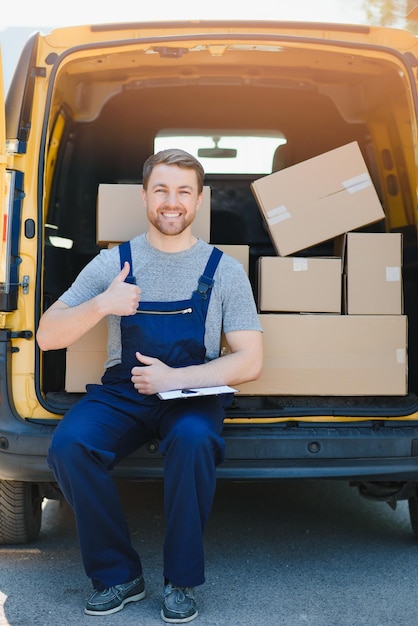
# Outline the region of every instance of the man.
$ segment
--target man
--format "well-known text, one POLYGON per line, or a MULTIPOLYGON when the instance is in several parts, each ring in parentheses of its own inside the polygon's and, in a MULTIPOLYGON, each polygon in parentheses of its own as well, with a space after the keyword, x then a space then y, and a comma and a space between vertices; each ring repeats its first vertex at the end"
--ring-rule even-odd
POLYGON ((37 337, 40 348, 46 350, 68 347, 106 316, 109 328, 108 359, 101 385, 88 385, 86 394, 63 418, 52 439, 48 462, 64 495, 74 510, 84 567, 95 589, 84 610, 89 615, 109 615, 146 596, 141 560, 131 544, 127 525, 111 470, 121 460, 149 440, 158 439, 164 460, 164 502, 166 517, 166 531, 164 545, 164 584, 162 618, 167 623, 190 622, 198 613, 193 587, 204 583, 203 532, 212 506, 216 481, 216 466, 223 460, 224 443, 220 435, 226 408, 232 399, 230 394, 161 401, 156 394, 167 390, 237 384, 258 378, 262 365, 262 345, 261 330, 249 282, 241 264, 193 235, 192 224, 202 199, 204 171, 201 165, 194 157, 180 150, 165 150, 149 157, 143 167, 143 197, 149 223, 148 232, 118 247, 103 251, 84 268, 72 286, 41 317, 37 337), (230 348, 230 354, 218 357, 222 330, 230 348))

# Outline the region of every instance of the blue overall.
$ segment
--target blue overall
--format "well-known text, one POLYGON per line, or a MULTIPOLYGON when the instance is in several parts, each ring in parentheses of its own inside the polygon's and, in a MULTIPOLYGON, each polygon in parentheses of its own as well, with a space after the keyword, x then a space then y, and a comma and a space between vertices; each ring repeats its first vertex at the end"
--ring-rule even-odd
MULTIPOLYGON (((121 317, 122 363, 106 370, 101 385, 88 385, 86 394, 65 416, 57 428, 50 446, 48 462, 65 497, 74 511, 84 567, 95 588, 100 590, 132 580, 142 572, 140 557, 132 545, 118 490, 111 473, 114 466, 147 441, 158 439, 164 460, 164 504, 166 519, 166 530, 164 544, 164 577, 179 587, 197 586, 204 582, 203 532, 212 506, 216 482, 216 466, 224 459, 224 442, 220 435, 226 408, 232 396, 211 396, 163 401, 156 396, 138 394, 131 381, 131 368, 139 364, 135 356, 137 350, 146 355, 155 357, 173 367, 204 363, 205 354, 204 338, 206 317, 213 283, 213 276, 222 253, 214 248, 196 289, 189 300, 172 302, 140 302, 136 315, 121 317)), ((126 260, 132 265, 129 242, 120 246, 121 268, 126 260)), ((126 281, 135 281, 131 272, 126 281)))

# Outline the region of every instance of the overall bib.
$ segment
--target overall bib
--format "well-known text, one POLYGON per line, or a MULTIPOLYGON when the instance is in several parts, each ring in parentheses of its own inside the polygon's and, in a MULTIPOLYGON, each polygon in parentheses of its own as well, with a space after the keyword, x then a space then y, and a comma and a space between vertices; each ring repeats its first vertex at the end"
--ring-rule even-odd
MULTIPOLYGON (((128 528, 116 485, 110 473, 116 464, 146 442, 155 439, 161 440, 160 451, 164 457, 164 502, 166 518, 166 531, 164 545, 164 577, 180 587, 196 586, 204 582, 203 531, 211 510, 216 484, 216 466, 224 459, 224 442, 220 435, 226 408, 232 399, 232 395, 203 397, 164 401, 157 397, 139 394, 130 380, 132 367, 140 365, 135 356, 136 351, 155 357, 172 367, 181 367, 203 363, 205 358, 204 338, 206 317, 213 284, 213 276, 223 252, 214 248, 196 289, 188 300, 169 302, 140 302, 136 315, 121 317, 122 362, 106 370, 101 385, 88 385, 86 394, 66 415, 58 427, 51 443, 48 462, 66 499, 74 510, 84 567, 95 588, 99 590, 132 580, 143 571, 138 553, 131 545, 128 528)), ((131 270, 126 282, 133 281, 130 243, 120 245, 121 268, 128 260, 131 270)))

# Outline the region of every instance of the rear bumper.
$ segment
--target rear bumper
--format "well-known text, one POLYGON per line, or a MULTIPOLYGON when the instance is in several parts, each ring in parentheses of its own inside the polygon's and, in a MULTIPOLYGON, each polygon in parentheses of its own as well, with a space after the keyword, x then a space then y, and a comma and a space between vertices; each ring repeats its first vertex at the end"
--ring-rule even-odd
MULTIPOLYGON (((299 422, 294 424, 262 425, 225 425, 223 434, 226 444, 226 458, 218 469, 219 478, 236 480, 319 479, 401 481, 418 480, 418 423, 369 422, 360 424, 308 425, 299 422)), ((13 432, 0 428, 0 479, 40 482, 49 482, 54 479, 46 463, 47 453, 54 426, 14 419, 13 432)), ((158 450, 158 442, 152 442, 137 451, 114 469, 115 476, 127 479, 159 479, 163 476, 162 458, 158 450)))
MULTIPOLYGON (((246 427, 226 425, 223 434, 226 444, 226 459, 218 468, 218 478, 237 480, 302 479, 321 479, 403 481, 418 480, 418 424, 389 426, 386 421, 384 425, 374 424, 339 426, 308 426, 301 424, 291 426, 283 425, 246 427)), ((141 477, 154 478, 160 460, 158 450, 146 453, 143 449, 119 466, 116 471, 118 475, 129 479, 141 465, 141 477), (153 465, 148 462, 154 457, 153 465)))

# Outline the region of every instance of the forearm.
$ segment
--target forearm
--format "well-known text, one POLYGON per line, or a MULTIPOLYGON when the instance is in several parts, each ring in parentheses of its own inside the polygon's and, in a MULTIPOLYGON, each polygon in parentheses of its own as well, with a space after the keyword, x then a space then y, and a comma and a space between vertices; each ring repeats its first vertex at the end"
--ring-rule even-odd
POLYGON ((45 312, 40 321, 37 333, 37 342, 41 349, 45 351, 68 347, 90 330, 105 316, 104 311, 100 304, 100 298, 98 297, 74 307, 69 307, 59 300, 45 312))
POLYGON ((261 367, 252 359, 240 353, 230 353, 219 358, 203 364, 181 368, 175 368, 173 372, 173 379, 170 386, 173 388, 182 388, 207 387, 223 385, 229 385, 233 386, 247 381, 256 379, 260 375, 261 367))

